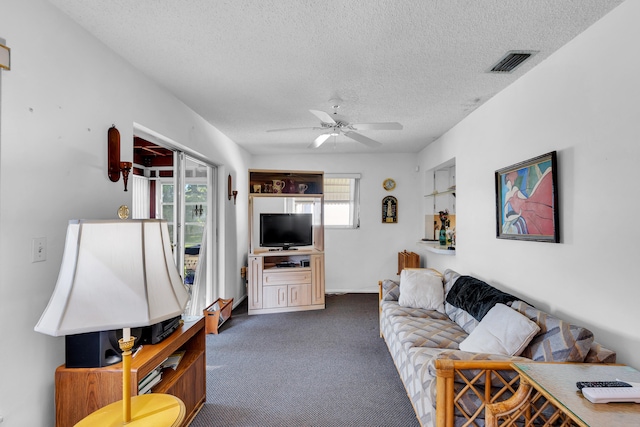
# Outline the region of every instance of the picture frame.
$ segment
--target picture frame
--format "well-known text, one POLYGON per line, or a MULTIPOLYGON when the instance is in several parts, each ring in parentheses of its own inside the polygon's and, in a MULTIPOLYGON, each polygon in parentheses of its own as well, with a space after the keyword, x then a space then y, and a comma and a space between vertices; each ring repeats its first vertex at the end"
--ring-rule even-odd
POLYGON ((496 238, 505 239, 559 243, 560 239, 557 175, 557 151, 553 151, 501 169, 495 172, 496 210, 496 238))
POLYGON ((398 223, 398 203, 397 198, 391 196, 387 196, 382 199, 381 207, 382 219, 382 223, 390 224, 391 223, 398 223))

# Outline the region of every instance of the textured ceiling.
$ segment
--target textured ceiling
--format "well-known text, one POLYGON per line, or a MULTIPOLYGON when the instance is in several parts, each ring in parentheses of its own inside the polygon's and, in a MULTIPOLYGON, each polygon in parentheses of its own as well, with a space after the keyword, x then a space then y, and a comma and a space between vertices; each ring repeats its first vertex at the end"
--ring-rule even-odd
POLYGON ((322 131, 265 132, 270 129, 319 126, 319 121, 308 109, 333 112, 331 98, 341 97, 339 113, 354 122, 401 122, 405 129, 398 131, 361 131, 384 145, 373 150, 340 134, 312 152, 418 152, 478 107, 614 8, 623 0, 231 0, 49 0, 121 56, 163 86, 238 144, 255 154, 311 151, 307 147, 322 131), (491 74, 486 71, 509 50, 539 51, 512 74, 491 74))

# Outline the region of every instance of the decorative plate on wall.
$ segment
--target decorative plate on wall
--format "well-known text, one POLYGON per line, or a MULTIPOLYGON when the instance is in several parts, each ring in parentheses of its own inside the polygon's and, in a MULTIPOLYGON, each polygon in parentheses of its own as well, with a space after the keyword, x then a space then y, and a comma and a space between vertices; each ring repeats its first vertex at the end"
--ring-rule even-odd
POLYGON ((385 196, 382 201, 382 223, 398 223, 398 202, 396 198, 392 196, 385 196))

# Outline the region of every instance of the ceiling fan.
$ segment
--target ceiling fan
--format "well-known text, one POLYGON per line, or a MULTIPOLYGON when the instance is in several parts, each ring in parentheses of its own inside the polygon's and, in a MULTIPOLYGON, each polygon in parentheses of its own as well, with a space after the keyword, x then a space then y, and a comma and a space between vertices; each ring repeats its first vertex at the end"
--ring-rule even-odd
POLYGON ((318 136, 309 146, 309 148, 318 148, 328 139, 332 136, 336 137, 342 134, 371 148, 376 148, 382 145, 381 143, 355 131, 370 130, 402 130, 403 126, 397 122, 365 123, 350 123, 347 118, 338 114, 337 111, 340 105, 333 105, 334 110, 334 114, 329 114, 323 111, 315 110, 308 110, 320 120, 320 126, 297 128, 291 128, 267 130, 267 132, 289 131, 306 129, 321 130, 326 131, 318 136))

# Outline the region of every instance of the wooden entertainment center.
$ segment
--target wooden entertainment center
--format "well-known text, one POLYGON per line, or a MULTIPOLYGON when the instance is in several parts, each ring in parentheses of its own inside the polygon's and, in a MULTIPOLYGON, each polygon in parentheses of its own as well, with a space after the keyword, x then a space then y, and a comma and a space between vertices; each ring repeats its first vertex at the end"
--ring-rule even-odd
MULTIPOLYGON (((138 395, 138 382, 155 369, 168 357, 177 351, 184 350, 185 352, 176 369, 165 368, 160 382, 152 388, 152 392, 170 394, 178 397, 184 402, 186 409, 186 417, 182 426, 188 426, 206 400, 205 339, 204 318, 199 316, 185 323, 160 343, 153 345, 146 345, 132 358, 131 369, 131 395, 138 395)), ((66 368, 64 364, 56 369, 55 379, 56 427, 70 427, 98 409, 122 399, 122 362, 101 368, 66 368)))
POLYGON ((249 170, 249 242, 248 265, 248 314, 256 314, 325 309, 325 278, 324 261, 323 172, 258 170, 249 170), (307 212, 313 213, 313 245, 296 248, 276 248, 260 247, 260 213, 307 212))

